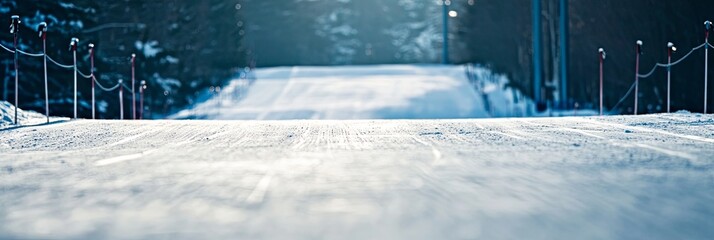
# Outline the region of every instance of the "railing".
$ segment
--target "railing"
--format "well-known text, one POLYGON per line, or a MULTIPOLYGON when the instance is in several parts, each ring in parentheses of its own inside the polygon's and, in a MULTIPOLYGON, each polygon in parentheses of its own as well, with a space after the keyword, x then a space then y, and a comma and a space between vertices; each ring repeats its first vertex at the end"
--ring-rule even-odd
MULTIPOLYGON (((19 124, 17 115, 19 102, 19 93, 18 89, 19 83, 19 55, 23 55, 38 58, 43 58, 44 68, 45 106, 45 113, 48 124, 50 115, 49 106, 49 102, 47 68, 47 61, 61 68, 68 69, 72 69, 74 73, 74 96, 73 100, 74 108, 74 114, 73 118, 77 120, 77 97, 78 93, 77 86, 77 80, 78 76, 92 81, 92 119, 96 119, 96 109, 95 86, 104 91, 109 92, 115 91, 119 88, 120 112, 120 118, 124 120, 123 95, 123 90, 125 89, 132 94, 132 118, 137 120, 136 108, 135 79, 135 54, 131 54, 131 88, 124 84, 120 78, 115 85, 107 87, 99 82, 94 71, 94 44, 90 43, 89 48, 91 63, 90 74, 86 74, 78 69, 77 60, 77 49, 79 42, 79 38, 72 38, 70 44, 70 49, 73 53, 73 57, 74 61, 72 65, 59 63, 47 54, 46 43, 48 28, 45 22, 40 23, 37 28, 39 35, 43 42, 43 53, 29 53, 22 50, 18 49, 18 35, 19 25, 21 22, 19 16, 15 15, 11 17, 10 33, 14 35, 14 40, 13 49, 0 44, 1 49, 14 54, 15 80, 15 111, 14 124, 19 124)), ((146 88, 146 81, 141 81, 140 89, 141 99, 140 119, 143 119, 143 93, 146 88)))
MULTIPOLYGON (((703 113, 707 114, 708 90, 708 54, 709 48, 714 48, 714 45, 710 44, 708 40, 709 34, 712 29, 712 22, 708 21, 704 22, 705 28, 705 41, 700 45, 693 48, 684 56, 676 61, 672 62, 672 54, 678 50, 672 42, 667 43, 668 57, 667 63, 657 63, 652 67, 650 71, 645 74, 640 74, 639 68, 640 58, 642 54, 643 42, 639 40, 636 43, 636 60, 635 81, 631 86, 627 92, 611 109, 617 109, 631 95, 634 89, 635 94, 634 101, 634 115, 638 115, 639 97, 639 83, 640 79, 645 79, 649 78, 655 73, 658 68, 665 68, 667 72, 667 112, 671 112, 671 69, 672 67, 681 63, 690 57, 695 52, 703 48, 705 51, 705 58, 704 62, 705 66, 704 79, 704 106, 703 113)), ((606 54, 603 48, 599 48, 600 70, 600 115, 603 115, 603 105, 602 101, 603 97, 603 93, 602 89, 603 83, 603 74, 602 70, 606 54)))

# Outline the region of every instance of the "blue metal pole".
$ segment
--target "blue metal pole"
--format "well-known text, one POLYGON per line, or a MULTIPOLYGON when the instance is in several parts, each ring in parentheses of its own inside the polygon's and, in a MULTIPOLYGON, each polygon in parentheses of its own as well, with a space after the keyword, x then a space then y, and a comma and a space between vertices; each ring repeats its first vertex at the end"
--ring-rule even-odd
POLYGON ((540 0, 533 0, 533 10, 532 14, 533 20, 533 31, 532 35, 533 39, 533 58, 534 90, 534 99, 537 103, 541 101, 541 90, 540 90, 542 74, 542 63, 541 34, 541 4, 540 0))
POLYGON ((443 20, 443 50, 442 63, 445 64, 449 64, 449 51, 448 30, 448 18, 449 6, 446 4, 450 1, 449 0, 445 0, 442 2, 443 20))
POLYGON ((561 93, 561 99, 563 107, 567 107, 568 97, 568 64, 569 32, 569 21, 568 4, 568 0, 560 0, 560 35, 561 57, 560 65, 561 93))

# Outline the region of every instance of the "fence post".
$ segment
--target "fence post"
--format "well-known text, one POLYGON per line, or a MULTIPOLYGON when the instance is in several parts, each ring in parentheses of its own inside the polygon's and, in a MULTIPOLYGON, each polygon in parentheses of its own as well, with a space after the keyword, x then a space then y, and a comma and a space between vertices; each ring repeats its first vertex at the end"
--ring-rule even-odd
POLYGON ((17 44, 18 46, 18 39, 19 23, 21 22, 18 15, 13 15, 11 18, 10 32, 14 35, 14 51, 15 81, 15 114, 14 118, 15 122, 15 126, 19 124, 18 117, 18 108, 19 86, 18 88, 19 83, 18 54, 19 54, 17 44))
POLYGON ((676 48, 673 43, 670 42, 667 44, 668 54, 667 76, 667 113, 671 113, 671 62, 671 58, 673 53, 676 52, 676 48))
POLYGON ((38 29, 39 37, 42 39, 43 43, 43 59, 44 75, 45 101, 46 113, 45 112, 47 124, 48 122, 49 124, 49 109, 48 90, 48 86, 47 63, 47 58, 46 41, 47 29, 47 25, 44 21, 38 25, 38 29))
POLYGON ((449 42, 448 38, 449 14, 449 5, 451 4, 451 0, 443 0, 442 2, 441 0, 442 6, 442 29, 443 46, 442 49, 442 64, 449 64, 449 42))
POLYGON ((120 119, 123 120, 124 120, 124 115, 123 98, 123 80, 121 79, 118 80, 119 96, 120 114, 120 119))
POLYGON ((603 67, 604 61, 606 57, 606 53, 603 48, 599 48, 598 52, 599 52, 599 80, 599 106, 600 116, 603 116, 603 67))
POLYGON ((73 53, 74 69, 74 119, 77 119, 77 94, 78 96, 77 89, 77 56, 76 58, 77 47, 79 40, 78 38, 72 38, 71 41, 70 45, 70 49, 73 53))
POLYGON ((135 84, 135 62, 136 54, 132 54, 131 57, 131 63, 132 73, 131 71, 132 77, 132 92, 131 90, 132 98, 132 114, 133 120, 136 120, 136 103, 135 84))
POLYGON ((636 49, 636 71, 635 94, 634 99, 635 97, 634 110, 634 115, 638 115, 638 102, 639 94, 638 89, 639 91, 639 71, 640 55, 642 55, 642 49, 643 43, 640 39, 635 43, 637 44, 636 49))
POLYGON ((90 58, 90 74, 91 78, 90 79, 92 83, 92 110, 92 120, 96 119, 95 108, 95 95, 94 66, 94 45, 95 44, 91 43, 87 46, 89 46, 90 58))
POLYGON ((708 85, 708 50, 709 46, 708 41, 709 33, 711 30, 712 26, 712 22, 708 21, 704 22, 706 30, 705 37, 705 70, 704 91, 704 108, 703 113, 705 114, 707 113, 708 85))
POLYGON ((140 114, 139 116, 140 120, 143 120, 144 102, 144 96, 143 98, 144 90, 147 88, 145 80, 142 80, 140 83, 140 114))

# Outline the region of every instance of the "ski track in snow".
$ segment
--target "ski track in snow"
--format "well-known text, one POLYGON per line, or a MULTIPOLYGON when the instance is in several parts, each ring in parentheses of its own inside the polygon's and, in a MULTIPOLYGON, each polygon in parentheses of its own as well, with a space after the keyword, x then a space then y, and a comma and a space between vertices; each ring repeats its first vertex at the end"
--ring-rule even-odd
POLYGON ((48 126, 20 128, 0 132, 0 238, 57 238, 80 239, 113 238, 270 238, 310 239, 314 238, 381 239, 501 239, 707 239, 713 235, 714 195, 714 145, 711 133, 714 115, 667 114, 661 115, 591 118, 548 118, 454 120, 254 121, 74 121, 48 126))
MULTIPOLYGON (((432 119, 485 117, 489 116, 484 106, 483 99, 467 79, 464 66, 416 65, 379 65, 375 66, 285 67, 256 69, 255 74, 257 79, 240 100, 220 97, 210 98, 206 101, 176 114, 171 118, 192 119, 263 120, 323 119, 340 120, 365 119, 432 119)), ((245 80, 240 79, 232 82, 226 89, 235 89, 236 82, 245 80)), ((225 92, 226 95, 234 95, 234 92, 225 92)))

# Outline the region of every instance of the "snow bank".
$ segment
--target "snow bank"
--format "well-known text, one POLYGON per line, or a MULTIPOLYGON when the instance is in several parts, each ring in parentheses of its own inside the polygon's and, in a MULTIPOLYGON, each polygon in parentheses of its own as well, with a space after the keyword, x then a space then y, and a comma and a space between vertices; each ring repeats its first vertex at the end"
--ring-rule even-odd
MULTIPOLYGON (((15 110, 15 106, 6 101, 0 101, 0 129, 9 127, 14 125, 15 110)), ((21 125, 28 125, 46 123, 47 119, 45 115, 32 111, 26 111, 18 108, 18 120, 21 125)))

